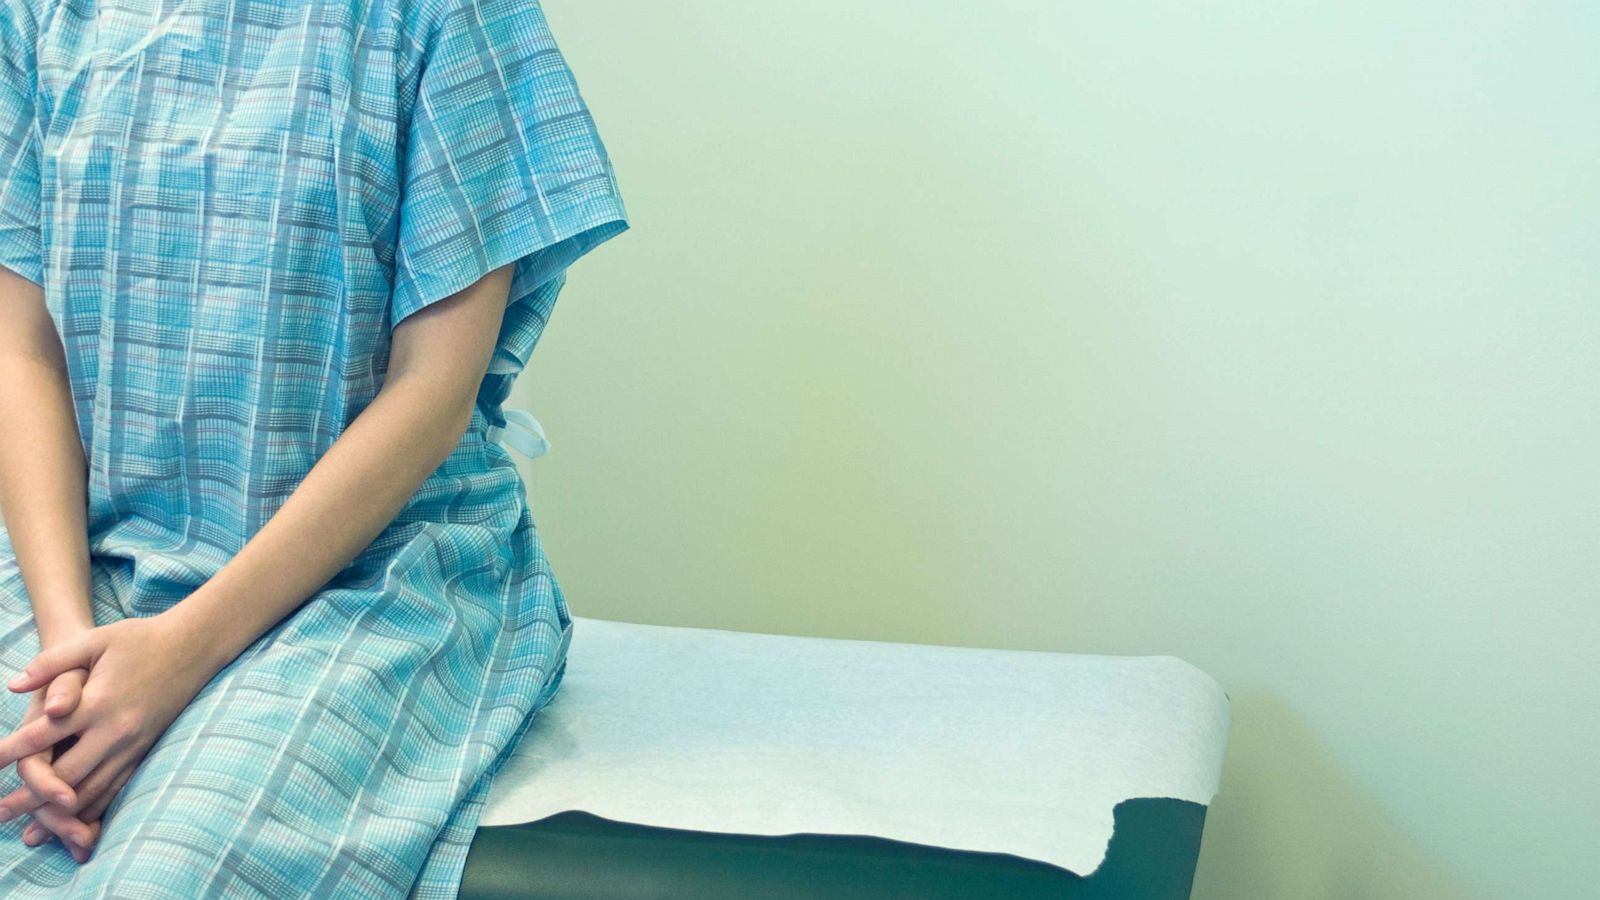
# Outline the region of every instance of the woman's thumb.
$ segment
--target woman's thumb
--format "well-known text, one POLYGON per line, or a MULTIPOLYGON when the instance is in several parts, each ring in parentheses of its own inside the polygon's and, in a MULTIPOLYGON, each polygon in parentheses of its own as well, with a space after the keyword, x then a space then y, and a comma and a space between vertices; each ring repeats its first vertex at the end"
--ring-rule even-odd
POLYGON ((7 683, 7 687, 14 692, 25 692, 34 690, 48 683, 58 675, 75 668, 89 668, 92 662, 90 641, 79 638, 42 651, 37 655, 15 676, 7 683))

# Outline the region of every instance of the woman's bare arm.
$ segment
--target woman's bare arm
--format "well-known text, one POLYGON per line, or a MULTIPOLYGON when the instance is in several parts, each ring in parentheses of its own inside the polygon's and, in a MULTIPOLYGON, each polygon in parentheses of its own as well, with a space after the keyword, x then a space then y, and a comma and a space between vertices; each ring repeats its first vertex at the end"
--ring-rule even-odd
POLYGON ((64 838, 81 862, 99 838, 102 814, 156 741, 209 680, 271 626, 302 605, 361 552, 387 527, 424 481, 454 449, 466 429, 500 329, 512 272, 508 263, 466 289, 414 313, 395 327, 389 369, 378 395, 322 456, 276 514, 214 576, 183 600, 154 616, 125 618, 68 638, 38 654, 8 685, 12 691, 34 691, 74 672, 87 672, 76 708, 58 717, 36 717, 0 740, 0 766, 30 763, 70 734, 79 737, 71 748, 47 763, 53 783, 75 789, 64 801, 43 802, 22 788, 0 800, 0 820, 27 811, 64 838))
POLYGON ((168 611, 196 638, 195 647, 206 649, 208 666, 220 670, 263 632, 296 609, 372 543, 458 443, 466 429, 501 326, 512 270, 507 264, 466 289, 413 314, 395 327, 388 374, 377 396, 315 464, 301 484, 261 530, 201 588, 168 611))
MULTIPOLYGON (((52 802, 23 787, 0 800, 0 819, 28 812, 67 842, 81 862, 99 838, 102 814, 156 741, 210 679, 270 627, 304 603, 372 543, 458 443, 466 428, 501 326, 512 270, 508 263, 466 289, 414 313, 395 327, 386 380, 375 398, 316 463, 280 509, 214 576, 183 600, 154 616, 127 618, 66 637, 41 652, 7 685, 14 691, 36 691, 76 672, 88 673, 74 709, 59 716, 34 716, 0 741, 0 767, 15 762, 49 770, 49 777, 39 779, 47 793, 70 791, 52 802), (70 734, 79 738, 69 750, 45 762, 42 755, 70 734)), ((47 520, 47 512, 23 504, 24 518, 47 520)))
POLYGON ((86 465, 72 400, 63 346, 45 305, 41 287, 0 266, 0 505, 36 619, 42 645, 48 647, 93 625, 86 516, 86 465))

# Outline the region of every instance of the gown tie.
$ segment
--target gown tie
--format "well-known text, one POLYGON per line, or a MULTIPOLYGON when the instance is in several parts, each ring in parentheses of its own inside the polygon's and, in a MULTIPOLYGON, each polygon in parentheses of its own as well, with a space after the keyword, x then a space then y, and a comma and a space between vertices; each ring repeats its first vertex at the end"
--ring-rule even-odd
POLYGON ((490 426, 487 433, 489 440, 497 441, 531 459, 541 456, 548 452, 550 445, 540 422, 527 410, 516 408, 503 409, 503 414, 506 421, 504 426, 490 426))

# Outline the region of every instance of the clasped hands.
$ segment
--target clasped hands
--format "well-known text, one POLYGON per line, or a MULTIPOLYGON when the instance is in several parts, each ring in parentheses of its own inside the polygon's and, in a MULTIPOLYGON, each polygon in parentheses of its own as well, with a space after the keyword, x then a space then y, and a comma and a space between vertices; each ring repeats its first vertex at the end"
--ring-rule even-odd
POLYGON ((83 631, 39 653, 6 685, 14 692, 34 692, 20 728, 0 740, 0 769, 15 762, 23 785, 0 800, 0 822, 31 813, 34 819, 24 831, 23 840, 34 847, 58 837, 80 864, 87 861, 101 832, 103 813, 171 723, 220 668, 195 651, 200 644, 177 619, 165 612, 146 617, 131 617, 83 631))

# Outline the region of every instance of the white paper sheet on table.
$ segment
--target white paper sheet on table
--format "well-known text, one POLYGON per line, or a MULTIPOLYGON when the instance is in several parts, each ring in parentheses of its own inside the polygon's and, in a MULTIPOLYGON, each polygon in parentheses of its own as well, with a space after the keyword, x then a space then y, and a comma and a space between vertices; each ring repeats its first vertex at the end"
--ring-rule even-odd
POLYGON ((557 695, 535 720, 491 788, 481 825, 516 824, 575 809, 618 821, 706 831, 770 835, 804 832, 871 835, 948 848, 1011 853, 1089 875, 1101 864, 1112 832, 1114 805, 1132 797, 1168 797, 1208 804, 1217 792, 1230 715, 1228 699, 1214 678, 1176 657, 1083 655, 764 634, 575 618, 567 671, 557 695))

